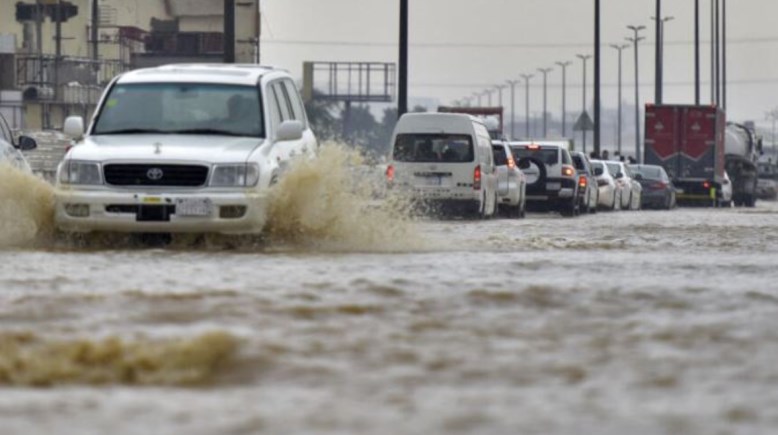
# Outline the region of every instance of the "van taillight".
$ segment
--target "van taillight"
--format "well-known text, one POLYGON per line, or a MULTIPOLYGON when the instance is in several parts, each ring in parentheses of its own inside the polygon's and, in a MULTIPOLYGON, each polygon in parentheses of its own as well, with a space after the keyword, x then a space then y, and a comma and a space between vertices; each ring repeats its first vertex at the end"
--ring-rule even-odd
POLYGON ((575 169, 571 166, 567 165, 563 165, 565 166, 562 166, 561 172, 563 176, 572 177, 575 173, 575 169))
POLYGON ((579 187, 584 188, 586 188, 588 184, 588 180, 587 180, 586 176, 580 176, 579 179, 579 187))
POLYGON ((393 166, 394 165, 389 165, 386 170, 386 176, 387 182, 391 183, 392 182, 394 181, 395 174, 395 170, 393 166))
POLYGON ((482 174, 480 165, 475 167, 474 171, 473 180, 473 189, 476 190, 480 190, 481 186, 482 174))
POLYGON ((703 186, 705 189, 709 189, 711 187, 711 183, 707 181, 706 180, 703 184, 703 186))
POLYGON ((508 159, 508 163, 507 165, 509 169, 514 169, 516 168, 516 164, 514 159, 513 157, 509 157, 508 159))

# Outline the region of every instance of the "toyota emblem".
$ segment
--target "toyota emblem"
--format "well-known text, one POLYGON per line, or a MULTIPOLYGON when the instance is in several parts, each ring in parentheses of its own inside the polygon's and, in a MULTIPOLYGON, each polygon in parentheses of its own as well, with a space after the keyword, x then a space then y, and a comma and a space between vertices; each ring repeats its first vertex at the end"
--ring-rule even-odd
POLYGON ((148 170, 146 174, 148 179, 154 181, 158 181, 162 179, 164 175, 164 172, 159 168, 152 168, 148 170))

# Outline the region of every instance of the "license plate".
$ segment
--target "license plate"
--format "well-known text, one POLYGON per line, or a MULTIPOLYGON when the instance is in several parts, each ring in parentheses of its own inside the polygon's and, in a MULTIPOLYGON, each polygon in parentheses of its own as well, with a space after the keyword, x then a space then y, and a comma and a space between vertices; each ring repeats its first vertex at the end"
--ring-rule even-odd
POLYGON ((547 187, 546 185, 547 190, 560 190, 561 188, 561 183, 547 183, 547 187))
POLYGON ((441 179, 441 177, 437 176, 430 176, 428 177, 423 177, 421 181, 422 181, 421 185, 422 184, 429 186, 439 186, 442 184, 441 179))
POLYGON ((176 216, 210 216, 212 211, 212 204, 209 198, 197 198, 195 199, 178 199, 175 201, 176 207, 176 216))
POLYGON ((677 188, 676 191, 677 194, 683 194, 685 193, 684 189, 677 188))

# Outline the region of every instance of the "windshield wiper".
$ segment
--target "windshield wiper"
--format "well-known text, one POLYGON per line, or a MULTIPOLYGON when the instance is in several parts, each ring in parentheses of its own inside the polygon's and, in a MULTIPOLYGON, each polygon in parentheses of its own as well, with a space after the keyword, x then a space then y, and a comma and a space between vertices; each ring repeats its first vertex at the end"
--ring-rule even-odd
POLYGON ((194 129, 186 129, 170 131, 167 133, 178 134, 192 134, 215 135, 238 136, 250 136, 248 135, 226 130, 219 129, 205 128, 196 128, 194 129))
POLYGON ((127 134, 167 134, 171 132, 155 129, 132 128, 124 129, 102 131, 96 132, 95 135, 104 135, 127 134))

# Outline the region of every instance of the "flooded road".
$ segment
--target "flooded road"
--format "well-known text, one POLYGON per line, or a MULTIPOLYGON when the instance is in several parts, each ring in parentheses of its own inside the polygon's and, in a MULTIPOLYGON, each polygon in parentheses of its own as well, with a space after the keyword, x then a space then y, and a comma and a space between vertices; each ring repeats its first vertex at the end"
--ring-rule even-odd
POLYGON ((153 249, 108 246, 90 249, 60 245, 1 249, 0 256, 0 422, 3 434, 340 434, 516 434, 768 434, 778 427, 778 310, 778 204, 761 203, 755 210, 680 209, 672 212, 620 212, 570 219, 532 213, 526 220, 419 222, 395 244, 315 246, 297 241, 243 249, 177 246, 153 249))

